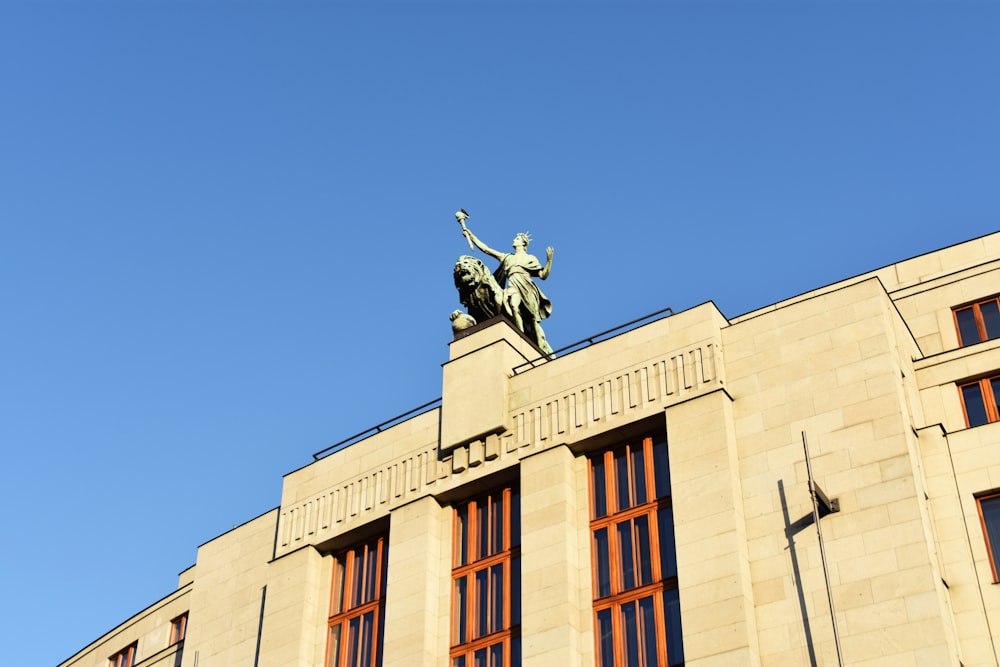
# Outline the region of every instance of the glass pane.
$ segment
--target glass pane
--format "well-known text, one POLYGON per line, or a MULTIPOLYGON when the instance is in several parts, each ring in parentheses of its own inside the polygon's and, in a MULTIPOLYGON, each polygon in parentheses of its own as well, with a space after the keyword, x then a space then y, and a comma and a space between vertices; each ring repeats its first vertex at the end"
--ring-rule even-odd
POLYGON ((453 658, 452 663, 452 667, 466 667, 466 659, 464 655, 453 658))
POLYGON ((638 630, 635 603, 629 602, 621 606, 621 614, 625 644, 625 665, 628 667, 640 667, 639 656, 638 630))
POLYGON ((361 645, 359 667, 372 667, 372 654, 374 619, 374 612, 367 612, 362 618, 361 645))
POLYGON ((659 661, 656 638, 656 625, 654 603, 653 597, 639 599, 639 611, 640 633, 642 653, 642 664, 648 667, 659 667, 659 661))
POLYGON ((510 622, 512 627, 520 624, 521 580, 521 567, 520 557, 511 559, 511 580, 510 584, 511 590, 511 605, 510 614, 511 618, 510 622))
POLYGON ((644 445, 640 443, 635 446, 631 453, 632 463, 632 480, 634 504, 638 505, 647 502, 647 488, 645 474, 644 445))
POLYGON ((514 636, 511 640, 511 667, 520 667, 521 663, 521 640, 520 636, 514 636))
POLYGON ((987 536, 987 546, 990 550, 994 565, 994 567, 1000 569, 1000 496, 984 499, 980 501, 980 505, 987 536))
POLYGON ((626 450, 622 449, 614 454, 617 501, 617 510, 623 510, 631 507, 631 500, 629 491, 628 470, 628 462, 626 450))
POLYGON ((474 667, 487 667, 487 648, 476 650, 473 656, 473 663, 474 667))
POLYGON ((988 420, 980 384, 977 383, 968 385, 961 388, 963 402, 965 406, 968 423, 970 427, 986 424, 988 420))
POLYGON ((596 566, 596 598, 602 598, 611 594, 610 579, 610 562, 609 557, 607 528, 602 528, 594 532, 594 555, 596 566))
POLYGON ((354 617, 349 622, 347 643, 346 648, 345 667, 358 667, 359 660, 358 649, 360 630, 360 617, 354 617))
POLYGON ((474 609, 475 627, 473 637, 477 638, 488 634, 488 612, 489 608, 488 591, 488 569, 483 569, 475 573, 475 588, 474 609))
POLYGON ((657 511, 659 550, 662 579, 677 576, 674 529, 671 507, 665 507, 657 511))
POLYGON ((990 379, 991 390, 993 397, 991 402, 994 414, 1000 413, 1000 377, 990 379))
POLYGON ((669 465, 667 443, 665 438, 659 438, 654 442, 653 449, 653 457, 655 488, 656 497, 661 498, 669 496, 671 492, 670 488, 669 465))
POLYGON ((491 645, 489 650, 490 652, 489 667, 504 667, 503 662, 503 643, 491 645))
POLYGON ((341 625, 337 624, 329 629, 330 631, 328 639, 327 658, 327 667, 337 667, 339 664, 340 641, 341 625))
POLYGON ((680 612, 679 593, 677 589, 664 591, 663 597, 665 622, 666 626, 666 637, 668 660, 668 665, 672 667, 682 664, 684 660, 680 612))
POLYGON ((384 632, 385 624, 385 606, 380 606, 376 612, 378 615, 377 624, 374 635, 375 650, 373 664, 381 667, 383 659, 383 645, 382 636, 384 632))
POLYGON ((382 540, 380 547, 380 552, 379 556, 380 560, 380 574, 378 586, 378 590, 376 592, 376 597, 379 598, 384 597, 386 586, 387 578, 388 556, 387 558, 388 545, 387 540, 382 540))
POLYGON ((344 593, 344 581, 345 569, 340 558, 334 564, 330 616, 334 615, 343 611, 344 593))
POLYGON ((481 502, 477 503, 477 517, 476 521, 477 525, 477 548, 474 557, 474 561, 489 556, 489 541, 490 529, 489 522, 489 498, 484 498, 481 502))
POLYGON ((365 590, 364 601, 369 602, 376 599, 376 592, 377 576, 379 571, 378 564, 378 552, 377 543, 368 550, 365 567, 365 590))
POLYGON ((652 566, 650 542, 648 515, 644 515, 634 518, 635 539, 639 573, 639 586, 653 582, 652 566))
POLYGON ((454 595, 454 602, 455 616, 453 622, 453 633, 452 646, 467 642, 467 579, 463 577, 455 580, 454 595))
POLYGON ((505 628, 503 623, 504 615, 504 566, 502 562, 490 568, 490 593, 491 597, 490 606, 491 610, 490 615, 490 632, 496 632, 505 628))
POLYGON ((457 527, 456 531, 455 558, 456 565, 464 565, 468 563, 468 546, 469 538, 468 505, 464 505, 456 511, 456 519, 457 527))
POLYGON ((491 519, 492 528, 491 549, 491 554, 498 553, 505 549, 503 534, 504 522, 503 499, 503 493, 498 493, 493 499, 493 513, 491 519))
POLYGON ((1000 337, 1000 306, 998 306, 998 301, 994 300, 980 305, 981 315, 985 326, 987 339, 992 339, 1000 337))
POLYGON ((616 524, 618 539, 618 554, 621 565, 619 582, 621 583, 622 591, 630 590, 635 587, 635 578, 632 541, 631 524, 630 520, 616 524))
POLYGON ((960 336, 960 342, 962 346, 969 345, 980 342, 980 339, 973 308, 971 307, 956 311, 956 319, 958 324, 960 336))
POLYGON ((353 608, 361 604, 363 592, 364 554, 363 548, 358 548, 352 552, 351 559, 351 565, 352 569, 351 578, 351 586, 349 596, 349 608, 353 608))
POLYGON ((520 504, 519 491, 515 489, 511 491, 510 524, 511 522, 510 531, 511 546, 516 546, 520 545, 520 504))
POLYGON ((598 667, 614 667, 614 652, 612 622, 612 614, 611 609, 605 609, 597 612, 597 629, 599 646, 598 667))
POLYGON ((593 518, 601 518, 607 515, 606 483, 605 476, 605 468, 603 457, 596 457, 591 460, 592 472, 591 476, 594 501, 594 506, 592 509, 592 514, 593 518))

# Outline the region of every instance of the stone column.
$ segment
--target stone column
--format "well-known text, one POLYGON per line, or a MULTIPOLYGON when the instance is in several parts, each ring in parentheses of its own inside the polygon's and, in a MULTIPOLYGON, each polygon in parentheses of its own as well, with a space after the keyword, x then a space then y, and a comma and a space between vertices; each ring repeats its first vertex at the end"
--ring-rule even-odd
POLYGON ((522 655, 524 667, 549 667, 553 665, 594 665, 594 643, 591 619, 591 596, 586 477, 585 461, 574 456, 568 447, 560 446, 530 456, 521 462, 522 655))
POLYGON ((449 650, 450 572, 450 513, 447 508, 442 508, 433 497, 426 496, 391 511, 383 653, 383 667, 411 667, 415 665, 434 667, 447 664, 449 650))

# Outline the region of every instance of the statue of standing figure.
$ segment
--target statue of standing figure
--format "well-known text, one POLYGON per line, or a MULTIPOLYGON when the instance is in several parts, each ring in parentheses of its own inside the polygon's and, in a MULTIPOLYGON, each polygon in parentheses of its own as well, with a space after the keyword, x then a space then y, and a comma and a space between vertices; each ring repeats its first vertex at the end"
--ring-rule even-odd
POLYGON ((526 232, 518 233, 513 240, 513 253, 500 252, 486 245, 467 228, 464 220, 468 217, 464 210, 455 214, 470 245, 501 262, 493 275, 502 291, 502 310, 518 328, 549 357, 554 353, 546 339, 540 321, 549 316, 552 310, 551 302, 534 282, 533 278, 547 279, 551 269, 554 250, 551 246, 546 248, 546 262, 544 267, 536 257, 526 252, 531 239, 526 232))

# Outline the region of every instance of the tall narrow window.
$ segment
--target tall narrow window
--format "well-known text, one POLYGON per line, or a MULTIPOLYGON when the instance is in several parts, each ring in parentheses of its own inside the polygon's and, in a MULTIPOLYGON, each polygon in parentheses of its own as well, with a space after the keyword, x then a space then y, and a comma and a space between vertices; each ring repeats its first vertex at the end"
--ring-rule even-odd
POLYGON ((378 667, 381 663, 387 557, 387 540, 383 535, 336 557, 334 565, 326 661, 327 667, 378 667))
POLYGON ((1000 581, 998 574, 998 567, 1000 567, 1000 491, 995 490, 979 496, 977 500, 994 582, 1000 581))
POLYGON ((966 306, 953 309, 961 347, 1000 337, 1000 297, 994 297, 966 306))
POLYGON ((171 646, 179 642, 184 640, 186 633, 186 628, 188 616, 188 612, 185 612, 171 621, 171 630, 169 644, 171 646))
POLYGON ((135 659, 137 647, 137 642, 135 642, 113 655, 109 659, 109 667, 133 667, 135 663, 135 659))
POLYGON ((589 460, 595 632, 597 663, 600 667, 676 667, 684 664, 666 437, 635 440, 592 455, 589 460))
POLYGON ((520 637, 520 524, 519 494, 516 488, 506 487, 454 507, 454 524, 452 586, 452 614, 450 667, 519 667, 521 660, 520 637))
POLYGON ((1000 376, 994 376, 959 385, 960 392, 967 425, 971 427, 993 422, 1000 421, 1000 376))

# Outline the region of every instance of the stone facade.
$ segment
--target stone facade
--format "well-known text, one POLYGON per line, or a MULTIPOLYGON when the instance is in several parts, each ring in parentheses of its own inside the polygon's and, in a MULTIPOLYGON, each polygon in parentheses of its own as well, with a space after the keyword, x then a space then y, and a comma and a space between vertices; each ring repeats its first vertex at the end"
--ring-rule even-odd
POLYGON ((66 667, 102 667, 123 647, 137 641, 137 666, 204 667, 208 665, 324 666, 332 576, 337 555, 376 534, 388 534, 382 653, 383 665, 449 665, 454 506, 501 482, 516 483, 520 492, 520 652, 524 665, 595 665, 596 649, 588 455, 639 435, 666 433, 685 666, 834 665, 887 666, 998 665, 1000 598, 979 513, 978 495, 1000 488, 1000 421, 967 428, 958 383, 1000 374, 1000 338, 960 347, 952 308, 1000 294, 1000 238, 997 233, 891 265, 728 320, 711 302, 659 319, 550 361, 502 320, 452 342, 440 404, 284 476, 281 506, 203 545, 177 590, 63 662, 66 667), (814 478, 841 509, 820 519, 827 563, 824 569, 807 482, 803 437, 807 438, 814 478), (170 620, 188 611, 187 638, 168 648, 170 620))

